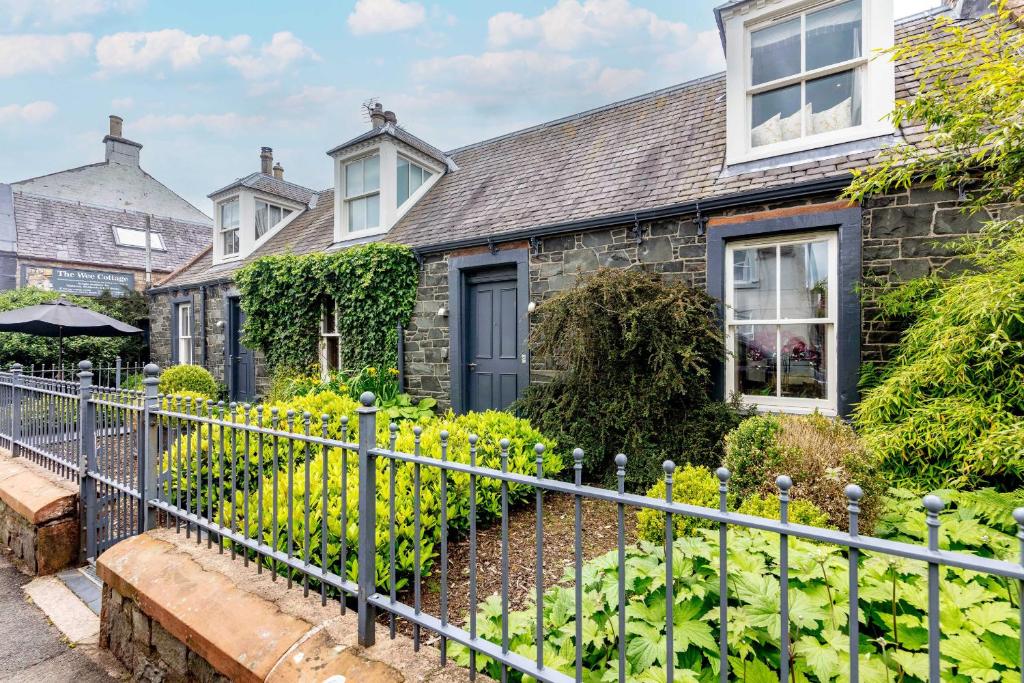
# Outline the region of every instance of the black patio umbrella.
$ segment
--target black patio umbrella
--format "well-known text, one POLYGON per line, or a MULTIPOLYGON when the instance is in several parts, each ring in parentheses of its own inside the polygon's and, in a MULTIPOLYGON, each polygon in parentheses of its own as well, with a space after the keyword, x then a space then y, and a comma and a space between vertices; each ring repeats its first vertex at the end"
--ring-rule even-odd
POLYGON ((53 301, 0 313, 0 331, 17 332, 49 337, 57 337, 59 341, 59 360, 58 367, 62 368, 63 346, 63 336, 84 336, 107 337, 141 334, 142 330, 105 315, 72 303, 61 297, 53 301))

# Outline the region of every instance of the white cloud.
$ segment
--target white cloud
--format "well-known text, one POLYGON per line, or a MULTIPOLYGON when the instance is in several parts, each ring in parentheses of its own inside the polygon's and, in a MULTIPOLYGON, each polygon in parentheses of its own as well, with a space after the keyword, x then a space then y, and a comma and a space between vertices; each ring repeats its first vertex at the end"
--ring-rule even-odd
POLYGON ((13 104, 0 107, 0 124, 10 124, 22 122, 29 123, 37 123, 46 121, 53 117, 57 110, 57 106, 53 103, 48 101, 37 101, 22 105, 13 104))
POLYGON ((315 51, 304 43, 290 32, 285 31, 274 34, 270 42, 261 46, 258 54, 231 55, 227 57, 228 63, 239 71, 246 79, 258 79, 283 73, 289 69, 294 63, 308 59, 319 59, 315 51))
POLYGON ((349 15, 347 21, 351 31, 356 35, 401 31, 413 28, 423 23, 426 17, 426 11, 423 5, 418 2, 404 2, 400 0, 357 0, 354 9, 349 15))
POLYGON ((143 72, 155 67, 169 66, 175 71, 198 66, 206 58, 244 53, 251 41, 249 36, 241 35, 230 38, 205 35, 192 35, 178 29, 166 29, 152 32, 125 32, 104 36, 96 45, 96 57, 102 73, 125 72, 143 72))
POLYGON ((137 121, 133 123, 133 128, 143 131, 158 131, 202 129, 219 133, 237 132, 244 129, 263 124, 265 120, 263 116, 252 116, 230 112, 221 114, 171 114, 163 115, 151 114, 143 116, 137 121))
POLYGON ((129 109, 135 106, 135 102, 133 97, 128 97, 114 98, 111 102, 112 108, 117 109, 129 109))
POLYGON ((621 43, 623 38, 636 33, 657 40, 681 40, 691 32, 685 23, 665 21, 648 9, 634 6, 627 0, 559 0, 556 5, 531 18, 512 12, 504 12, 491 17, 488 24, 489 34, 488 39, 491 47, 504 47, 527 40, 536 40, 545 47, 556 50, 569 51, 589 46, 609 46, 621 43))
POLYGON ((701 64, 707 74, 724 70, 726 66, 724 51, 718 30, 708 30, 694 34, 678 48, 666 50, 658 59, 659 66, 664 70, 671 73, 686 73, 691 70, 694 64, 701 64))
POLYGON ((87 55, 92 43, 93 37, 86 33, 71 33, 62 35, 43 35, 27 34, 4 36, 0 34, 0 78, 35 72, 51 72, 57 67, 69 61, 87 55))
POLYGON ((65 25, 113 12, 123 13, 135 10, 143 4, 143 0, 0 0, 0 18, 5 18, 8 25, 13 28, 28 25, 35 27, 49 27, 55 25, 65 25))

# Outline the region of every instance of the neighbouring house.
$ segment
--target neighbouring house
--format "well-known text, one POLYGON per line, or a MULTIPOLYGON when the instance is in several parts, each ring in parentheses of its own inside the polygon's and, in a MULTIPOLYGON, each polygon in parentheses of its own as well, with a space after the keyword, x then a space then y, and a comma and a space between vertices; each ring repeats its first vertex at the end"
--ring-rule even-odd
MULTIPOLYGON (((919 87, 913 64, 871 58, 874 51, 908 36, 929 33, 939 12, 949 14, 968 32, 985 31, 984 3, 962 0, 895 22, 891 0, 733 0, 716 9, 727 71, 446 152, 416 137, 379 105, 371 110, 371 130, 329 150, 335 186, 321 191, 291 185, 272 173, 267 151, 260 171, 211 194, 215 215, 214 246, 152 290, 153 348, 158 362, 208 362, 228 384, 234 399, 252 399, 267 378, 258 356, 245 349, 240 337, 242 317, 231 276, 241 266, 267 254, 329 251, 376 239, 413 247, 422 265, 415 313, 404 335, 405 385, 413 395, 435 397, 456 410, 504 408, 530 383, 550 377, 550 370, 531 360, 527 343, 531 306, 602 266, 644 269, 706 289, 720 300, 729 354, 719 382, 723 396, 738 392, 764 410, 847 415, 856 399, 860 363, 885 359, 900 330, 872 319, 872 303, 859 300, 859 284, 870 279, 901 280, 960 267, 946 244, 980 228, 981 218, 960 213, 958 193, 912 190, 853 205, 839 199, 854 169, 865 167, 886 144, 922 139, 920 127, 893 128, 886 118, 896 98, 907 98, 919 87)), ((320 358, 325 370, 336 366, 330 311, 324 317, 320 358)))
POLYGON ((140 163, 141 144, 123 137, 123 120, 117 116, 109 116, 109 133, 103 138, 105 161, 6 184, 0 183, 0 289, 33 286, 72 294, 97 295, 106 290, 116 295, 130 290, 141 291, 185 264, 210 244, 212 223, 207 215, 143 170, 140 163))

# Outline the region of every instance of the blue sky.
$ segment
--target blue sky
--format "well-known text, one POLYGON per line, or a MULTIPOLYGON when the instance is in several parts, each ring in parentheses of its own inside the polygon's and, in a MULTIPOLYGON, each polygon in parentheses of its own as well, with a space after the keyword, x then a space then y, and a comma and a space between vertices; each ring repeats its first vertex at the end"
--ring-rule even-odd
MULTIPOLYGON (((209 214, 208 192, 258 168, 259 146, 272 146, 289 179, 319 189, 332 184, 325 150, 363 131, 368 124, 361 104, 374 97, 396 112, 401 125, 437 146, 447 149, 721 70, 724 63, 711 9, 722 0, 529 0, 525 1, 307 0, 0 0, 0 182, 14 181, 102 159, 107 114, 124 116, 126 136, 143 144, 142 166, 209 214)), ((894 0, 898 16, 939 4, 938 0, 894 0)))

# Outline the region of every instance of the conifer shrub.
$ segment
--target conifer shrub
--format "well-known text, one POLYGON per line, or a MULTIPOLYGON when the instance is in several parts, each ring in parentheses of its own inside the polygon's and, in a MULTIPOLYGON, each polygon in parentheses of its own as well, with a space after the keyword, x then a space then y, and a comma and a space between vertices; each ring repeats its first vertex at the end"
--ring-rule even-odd
POLYGON ((588 479, 609 481, 614 475, 613 457, 620 452, 628 454, 627 488, 642 492, 661 474, 663 460, 716 467, 721 461, 723 436, 740 421, 734 408, 711 399, 713 366, 724 356, 715 300, 703 291, 642 271, 605 268, 580 279, 574 288, 557 294, 541 304, 535 316, 531 344, 534 357, 559 373, 550 383, 530 386, 517 409, 542 431, 585 451, 585 475, 588 479))

